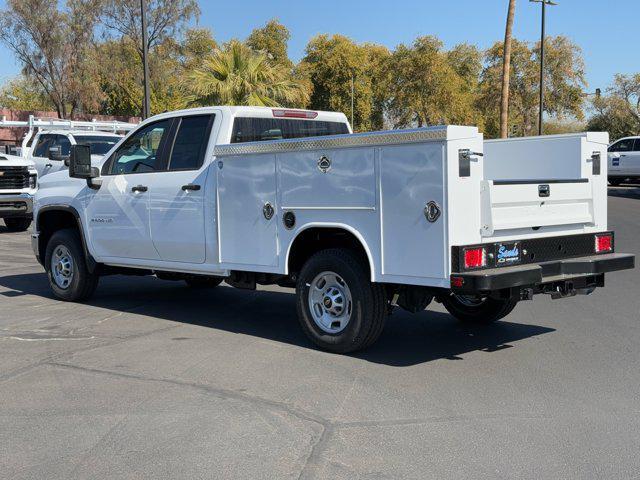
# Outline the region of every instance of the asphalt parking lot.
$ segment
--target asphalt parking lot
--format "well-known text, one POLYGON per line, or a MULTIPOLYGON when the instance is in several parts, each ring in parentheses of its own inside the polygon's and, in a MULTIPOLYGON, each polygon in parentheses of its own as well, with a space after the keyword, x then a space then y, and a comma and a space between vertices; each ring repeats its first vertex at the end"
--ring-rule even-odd
MULTIPOLYGON (((103 279, 95 297, 86 305, 61 303, 51 296, 44 273, 31 254, 28 234, 12 234, 0 227, 0 478, 33 479, 116 478, 327 478, 454 479, 479 478, 639 478, 640 467, 640 274, 638 270, 609 275, 606 288, 590 296, 554 301, 545 297, 522 303, 506 320, 480 330, 461 327, 437 305, 418 315, 394 312, 380 341, 366 352, 352 356, 332 355, 315 350, 298 328, 292 291, 273 287, 249 293, 222 286, 215 290, 194 291, 176 283, 144 277, 111 277, 103 279)), ((640 254, 640 188, 610 188, 609 227, 617 231, 617 251, 640 254)))

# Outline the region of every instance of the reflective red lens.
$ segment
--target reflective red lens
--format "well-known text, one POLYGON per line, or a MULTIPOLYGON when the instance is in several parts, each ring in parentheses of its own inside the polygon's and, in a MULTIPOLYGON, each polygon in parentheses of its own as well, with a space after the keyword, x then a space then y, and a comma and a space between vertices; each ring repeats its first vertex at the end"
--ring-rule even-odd
POLYGON ((464 279, 461 277, 453 277, 452 275, 451 280, 451 287, 454 288, 459 288, 463 287, 464 283, 464 279))
POLYGON ((595 240, 595 249, 596 253, 609 252, 613 251, 613 240, 611 234, 607 234, 605 235, 596 235, 595 240))
POLYGON ((486 265, 486 257, 484 248, 475 248, 471 249, 464 250, 464 265, 465 269, 476 268, 482 267, 486 265))

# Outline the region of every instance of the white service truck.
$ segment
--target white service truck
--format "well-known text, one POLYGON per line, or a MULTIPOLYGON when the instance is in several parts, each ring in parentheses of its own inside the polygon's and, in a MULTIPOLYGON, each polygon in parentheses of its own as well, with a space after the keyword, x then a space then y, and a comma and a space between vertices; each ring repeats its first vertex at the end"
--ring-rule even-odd
POLYGON ((13 233, 27 230, 32 220, 32 205, 38 178, 50 173, 65 169, 68 164, 71 147, 79 143, 90 146, 93 161, 97 163, 123 137, 118 133, 129 131, 135 128, 137 124, 114 121, 74 121, 58 119, 46 119, 30 116, 27 121, 7 120, 5 116, 0 119, 0 128, 24 128, 28 129, 20 148, 16 148, 18 155, 0 154, 0 219, 4 219, 7 229, 13 233))
POLYGON ((32 237, 33 250, 47 272, 53 293, 63 300, 80 301, 92 295, 102 274, 152 274, 162 279, 181 280, 194 287, 215 287, 223 281, 237 288, 255 289, 257 284, 275 284, 296 289, 298 318, 305 333, 320 348, 343 353, 368 347, 378 338, 389 313, 396 305, 413 312, 423 311, 432 300, 440 301, 459 320, 481 325, 505 317, 518 302, 542 293, 557 298, 589 293, 604 285, 604 273, 634 267, 634 256, 615 252, 614 233, 607 230, 606 159, 608 135, 593 133, 484 142, 476 127, 446 126, 406 130, 353 134, 344 115, 335 113, 248 107, 212 107, 166 113, 147 120, 109 152, 100 166, 92 166, 87 146, 72 146, 69 173, 59 172, 43 177, 35 202, 36 225, 32 237))
POLYGON ((0 128, 24 128, 28 129, 20 148, 20 158, 33 162, 39 177, 61 170, 66 169, 72 146, 78 144, 90 145, 94 162, 98 162, 123 137, 122 132, 128 132, 136 128, 137 124, 117 121, 77 121, 52 118, 37 118, 31 115, 27 121, 15 121, 4 118, 0 119, 0 128))

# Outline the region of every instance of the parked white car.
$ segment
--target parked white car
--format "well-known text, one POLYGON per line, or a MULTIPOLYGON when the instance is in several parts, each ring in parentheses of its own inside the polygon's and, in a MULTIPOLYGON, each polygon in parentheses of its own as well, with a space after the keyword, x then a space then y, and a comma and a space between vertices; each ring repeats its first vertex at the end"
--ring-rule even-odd
POLYGON ((413 312, 424 310, 432 300, 439 300, 458 320, 475 324, 489 323, 507 316, 518 302, 542 293, 558 299, 604 286, 604 272, 633 268, 635 256, 615 253, 614 233, 607 229, 607 171, 600 161, 606 153, 609 135, 594 133, 485 142, 476 127, 447 126, 351 135, 345 115, 337 113, 245 107, 212 107, 166 113, 147 120, 107 154, 99 167, 93 166, 87 146, 72 146, 69 171, 43 176, 35 203, 36 226, 32 236, 33 251, 46 270, 53 293, 63 300, 80 301, 92 295, 102 274, 147 274, 170 280, 182 280, 192 287, 215 287, 223 281, 237 288, 255 289, 257 284, 275 284, 296 289, 298 315, 303 331, 321 348, 335 352, 349 352, 370 346, 382 332, 387 315, 396 305, 413 312))
POLYGON ((608 180, 611 185, 616 186, 624 182, 636 183, 640 183, 640 136, 634 137, 627 137, 620 139, 612 144, 608 149, 608 161, 609 165, 608 180))

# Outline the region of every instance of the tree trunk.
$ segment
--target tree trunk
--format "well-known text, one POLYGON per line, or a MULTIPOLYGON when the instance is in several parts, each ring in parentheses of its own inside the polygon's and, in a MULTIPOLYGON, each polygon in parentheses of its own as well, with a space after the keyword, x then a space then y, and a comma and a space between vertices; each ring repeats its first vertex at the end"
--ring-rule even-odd
POLYGON ((500 124, 500 134, 501 138, 508 138, 508 121, 509 99, 510 77, 511 48, 512 38, 512 31, 515 9, 516 0, 509 0, 509 4, 503 52, 503 61, 502 84, 501 101, 500 124))

